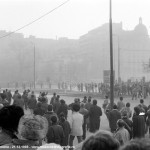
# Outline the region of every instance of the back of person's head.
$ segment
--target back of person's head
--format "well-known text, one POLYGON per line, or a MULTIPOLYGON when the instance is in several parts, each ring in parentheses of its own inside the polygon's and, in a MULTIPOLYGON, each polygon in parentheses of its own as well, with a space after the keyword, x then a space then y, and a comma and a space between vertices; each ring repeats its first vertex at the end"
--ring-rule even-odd
POLYGON ((46 118, 39 115, 26 115, 22 116, 19 122, 18 131, 20 136, 24 138, 24 139, 31 140, 36 141, 34 140, 39 140, 45 138, 48 130, 48 122, 46 118))
POLYGON ((97 100, 93 100, 93 105, 97 105, 97 100))
POLYGON ((150 139, 148 138, 141 138, 143 139, 139 138, 141 139, 134 139, 130 141, 121 147, 120 148, 119 150, 150 150, 150 139))
POLYGON ((92 99, 90 95, 88 98, 88 102, 91 102, 91 98, 92 99))
POLYGON ((108 99, 108 96, 106 94, 105 99, 108 99))
POLYGON ((8 131, 12 133, 17 132, 19 122, 20 118, 24 115, 24 112, 22 108, 18 106, 12 105, 8 106, 6 106, 1 109, 0 112, 0 126, 2 129, 3 131, 3 129, 8 131))
POLYGON ((82 108, 84 108, 85 104, 83 103, 81 103, 80 106, 82 108))
POLYGON ((80 105, 76 103, 74 103, 72 107, 72 110, 76 112, 78 112, 80 109, 80 105))
POLYGON ((117 150, 119 146, 119 144, 116 139, 112 137, 114 136, 109 132, 107 131, 100 131, 98 132, 94 135, 91 136, 85 140, 82 146, 82 150, 117 150))
POLYGON ((137 116, 138 115, 140 114, 140 108, 138 107, 134 107, 134 110, 137 116))
POLYGON ((53 93, 53 96, 56 96, 56 93, 53 93))
POLYGON ((120 97, 120 100, 123 101, 123 97, 120 97))
POLYGON ((51 105, 48 105, 48 111, 52 111, 53 109, 53 105, 49 104, 51 105))
POLYGON ((35 98, 35 96, 33 95, 31 95, 31 98, 35 98))
POLYGON ((123 120, 121 119, 120 118, 117 122, 117 126, 120 128, 122 128, 125 124, 123 120))
POLYGON ((3 100, 6 99, 6 95, 3 93, 1 93, 1 97, 3 100))
POLYGON ((57 117, 56 116, 52 116, 51 118, 52 124, 56 124, 58 121, 57 117))
POLYGON ((65 102, 62 98, 60 101, 61 104, 65 104, 65 102))
POLYGON ((115 103, 113 106, 113 109, 117 109, 117 105, 115 103))
POLYGON ((128 103, 130 102, 126 103, 126 107, 130 107, 130 103, 128 103))
POLYGON ((143 104, 144 102, 144 100, 142 99, 140 99, 140 103, 143 104))

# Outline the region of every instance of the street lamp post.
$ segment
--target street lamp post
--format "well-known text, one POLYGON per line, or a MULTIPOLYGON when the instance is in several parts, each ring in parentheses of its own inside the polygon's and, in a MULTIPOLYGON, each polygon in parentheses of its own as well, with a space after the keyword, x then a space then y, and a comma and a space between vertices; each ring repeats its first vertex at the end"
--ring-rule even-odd
POLYGON ((109 25, 110 39, 110 98, 111 110, 113 108, 114 100, 114 82, 113 67, 113 45, 112 30, 112 17, 111 10, 112 12, 111 0, 110 1, 110 14, 109 18, 110 16, 109 21, 109 25))
POLYGON ((33 76, 34 80, 34 90, 35 88, 35 77, 36 79, 35 74, 35 43, 34 45, 34 78, 33 76))

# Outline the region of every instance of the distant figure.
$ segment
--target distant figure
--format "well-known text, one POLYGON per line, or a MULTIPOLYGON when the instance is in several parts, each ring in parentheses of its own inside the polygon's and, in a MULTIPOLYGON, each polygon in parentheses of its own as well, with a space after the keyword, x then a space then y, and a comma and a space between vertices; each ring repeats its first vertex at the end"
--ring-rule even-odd
POLYGON ((123 108, 125 107, 125 103, 123 101, 123 97, 120 97, 120 99, 117 104, 118 111, 119 111, 123 108))

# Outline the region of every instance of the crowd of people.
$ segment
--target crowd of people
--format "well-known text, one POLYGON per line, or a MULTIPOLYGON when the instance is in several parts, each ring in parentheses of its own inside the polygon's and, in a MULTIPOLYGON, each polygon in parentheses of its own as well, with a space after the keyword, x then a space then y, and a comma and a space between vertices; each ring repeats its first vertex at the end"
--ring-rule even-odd
POLYGON ((105 98, 102 106, 103 110, 97 104, 97 100, 90 97, 85 96, 82 100, 79 98, 75 98, 73 103, 69 104, 66 104, 65 100, 60 98, 55 92, 49 101, 47 96, 48 92, 40 92, 38 98, 35 93, 29 90, 25 90, 22 94, 17 90, 13 93, 9 90, 5 89, 0 95, 0 149, 8 149, 12 148, 15 149, 21 148, 38 150, 49 149, 63 149, 90 150, 94 150, 98 149, 103 150, 129 150, 136 149, 141 150, 150 149, 150 140, 145 138, 145 134, 148 132, 150 136, 150 106, 146 106, 143 99, 141 99, 139 105, 134 107, 134 111, 133 114, 130 107, 130 103, 124 103, 123 97, 120 97, 118 102, 113 104, 113 109, 112 109, 107 95, 105 98), (106 115, 109 123, 110 131, 101 131, 100 127, 102 112, 106 115), (75 146, 73 143, 76 136, 79 144, 75 146), (92 133, 91 137, 87 137, 87 131, 92 133), (68 114, 70 110, 71 114, 68 114))

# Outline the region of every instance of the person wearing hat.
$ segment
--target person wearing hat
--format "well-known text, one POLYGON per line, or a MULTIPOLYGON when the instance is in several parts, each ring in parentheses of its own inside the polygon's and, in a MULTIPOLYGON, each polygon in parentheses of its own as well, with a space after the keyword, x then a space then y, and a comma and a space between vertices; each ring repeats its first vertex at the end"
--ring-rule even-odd
POLYGON ((0 110, 0 146, 6 145, 7 144, 11 144, 12 140, 13 139, 17 139, 16 133, 18 132, 18 126, 20 118, 24 115, 24 112, 22 108, 18 106, 12 105, 8 106, 6 106, 1 109, 0 110))
POLYGON ((46 136, 48 129, 48 122, 46 118, 39 115, 33 115, 29 114, 31 115, 26 115, 22 116, 19 122, 18 129, 18 139, 14 139, 12 142, 12 146, 11 147, 15 146, 16 147, 24 148, 24 146, 28 146, 26 147, 31 148, 34 146, 38 146, 42 145, 42 141, 46 136))

